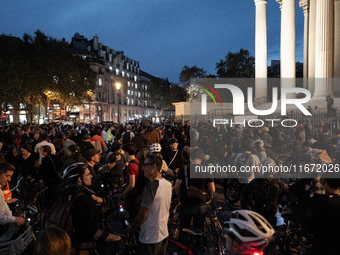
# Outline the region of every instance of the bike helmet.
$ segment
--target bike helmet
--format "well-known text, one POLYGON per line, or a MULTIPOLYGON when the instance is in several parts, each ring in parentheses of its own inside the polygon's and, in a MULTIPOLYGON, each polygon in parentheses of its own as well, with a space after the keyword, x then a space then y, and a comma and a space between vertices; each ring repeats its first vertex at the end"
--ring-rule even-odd
POLYGON ((76 153, 80 153, 81 151, 81 147, 78 145, 73 145, 75 144, 71 145, 68 147, 69 152, 70 151, 76 153))
POLYGON ((252 147, 258 147, 262 148, 264 146, 264 142, 260 139, 255 140, 252 144, 252 147))
POLYGON ((169 140, 169 144, 178 143, 178 140, 175 138, 170 138, 169 140))
POLYGON ((306 152, 306 153, 318 156, 323 153, 318 149, 312 149, 306 152))
POLYGON ((83 175, 85 171, 88 167, 87 164, 81 162, 77 162, 77 163, 72 164, 66 168, 65 169, 63 172, 63 179, 68 182, 73 182, 83 175))
POLYGON ((225 222, 225 227, 224 229, 229 237, 230 238, 238 243, 238 245, 243 247, 243 249, 252 250, 261 250, 269 244, 271 238, 275 231, 268 221, 261 215, 256 212, 247 210, 236 210, 231 213, 229 220, 225 222))
POLYGON ((160 153, 162 149, 161 145, 159 143, 155 143, 151 145, 150 149, 151 153, 160 153))

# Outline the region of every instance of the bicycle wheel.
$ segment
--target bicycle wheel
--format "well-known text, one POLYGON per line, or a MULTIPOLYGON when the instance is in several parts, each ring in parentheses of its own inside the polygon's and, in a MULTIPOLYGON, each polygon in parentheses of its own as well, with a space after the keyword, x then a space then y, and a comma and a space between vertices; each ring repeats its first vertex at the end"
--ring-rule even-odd
POLYGON ((227 183, 224 188, 224 193, 226 202, 233 204, 234 204, 239 201, 241 195, 239 187, 239 183, 233 182, 229 183, 227 183))
POLYGON ((125 236, 125 227, 124 218, 122 214, 118 213, 118 211, 116 210, 112 210, 108 211, 105 218, 107 219, 105 221, 107 229, 112 233, 120 236, 123 237, 125 236))

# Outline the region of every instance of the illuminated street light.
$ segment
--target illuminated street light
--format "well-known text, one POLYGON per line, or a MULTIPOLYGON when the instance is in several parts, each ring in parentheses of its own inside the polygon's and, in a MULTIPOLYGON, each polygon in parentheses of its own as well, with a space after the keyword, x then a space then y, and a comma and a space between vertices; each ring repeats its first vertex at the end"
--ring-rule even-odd
POLYGON ((119 82, 118 81, 115 85, 117 90, 117 94, 118 104, 117 102, 118 111, 117 122, 119 123, 120 112, 119 111, 120 97, 119 99, 120 94, 119 94, 121 86, 121 83, 119 82))

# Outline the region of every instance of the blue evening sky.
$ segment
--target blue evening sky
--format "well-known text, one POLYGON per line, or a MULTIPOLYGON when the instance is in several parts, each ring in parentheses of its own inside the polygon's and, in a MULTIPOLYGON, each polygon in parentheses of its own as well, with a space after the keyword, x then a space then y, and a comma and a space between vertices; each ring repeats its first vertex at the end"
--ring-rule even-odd
MULTIPOLYGON (((166 78, 173 82, 178 82, 179 74, 184 65, 191 66, 195 65, 206 70, 208 74, 216 74, 215 63, 224 58, 228 51, 235 52, 241 48, 248 49, 253 56, 255 55, 255 5, 253 0, 109 0, 2 0, 0 6, 0 33, 20 37, 25 33, 33 35, 35 31, 39 29, 47 35, 70 42, 73 35, 77 32, 91 40, 96 34, 99 38, 99 42, 116 50, 123 50, 125 55, 140 62, 141 69, 157 77, 166 78)), ((280 59, 280 26, 281 15, 279 5, 275 0, 268 0, 267 7, 268 47, 268 66, 271 59, 280 59)), ((303 13, 296 0, 296 60, 303 62, 303 13)))

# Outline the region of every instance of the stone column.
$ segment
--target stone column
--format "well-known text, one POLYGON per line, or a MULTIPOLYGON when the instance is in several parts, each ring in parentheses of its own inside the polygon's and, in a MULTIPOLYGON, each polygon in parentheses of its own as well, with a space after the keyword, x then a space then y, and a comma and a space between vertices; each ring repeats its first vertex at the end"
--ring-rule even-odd
POLYGON ((334 62, 334 78, 340 78, 340 0, 334 0, 334 62))
MULTIPOLYGON (((304 16, 304 44, 303 63, 303 76, 304 78, 308 78, 308 40, 309 30, 308 32, 309 24, 309 7, 308 0, 300 0, 299 5, 303 10, 304 16)), ((303 86, 306 88, 308 87, 303 86)))
POLYGON ((296 78, 296 67, 295 69, 296 61, 296 48, 295 43, 296 39, 295 18, 295 0, 283 0, 282 3, 281 13, 282 17, 281 30, 281 47, 282 51, 281 60, 281 73, 280 78, 296 78))
POLYGON ((256 77, 255 84, 255 98, 259 98, 262 97, 267 96, 267 64, 267 21, 266 8, 267 0, 254 0, 256 8, 256 16, 255 39, 255 79, 256 77))
POLYGON ((309 89, 308 88, 308 44, 309 30, 308 32, 309 24, 309 0, 300 0, 299 5, 301 7, 302 7, 304 14, 304 44, 303 63, 303 88, 309 89))
POLYGON ((318 0, 316 7, 316 47, 315 70, 315 89, 314 98, 322 98, 328 95, 333 96, 332 87, 333 68, 333 64, 334 28, 334 0, 318 0))
POLYGON ((315 31, 316 33, 316 1, 318 0, 309 0, 309 25, 308 32, 309 30, 308 51, 308 90, 312 93, 316 92, 315 91, 315 44, 316 36, 315 31))
MULTIPOLYGON (((295 30, 296 32, 295 23, 295 0, 276 0, 280 3, 281 15, 281 57, 280 66, 281 88, 295 88, 296 66, 296 37, 295 30)), ((296 93, 288 93, 286 98, 296 98, 296 93)))

